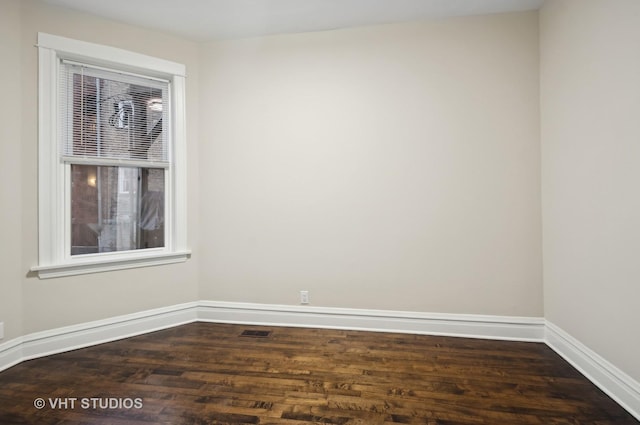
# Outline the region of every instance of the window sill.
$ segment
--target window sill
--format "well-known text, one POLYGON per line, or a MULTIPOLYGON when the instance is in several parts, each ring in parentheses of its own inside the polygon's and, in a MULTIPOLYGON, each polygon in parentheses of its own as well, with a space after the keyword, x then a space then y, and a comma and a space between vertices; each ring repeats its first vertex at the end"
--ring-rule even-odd
POLYGON ((120 270, 185 262, 191 255, 191 251, 178 251, 180 252, 160 253, 156 253, 144 255, 138 255, 127 257, 111 258, 85 260, 80 260, 68 263, 32 267, 30 271, 36 273, 40 279, 46 279, 85 274, 120 270))

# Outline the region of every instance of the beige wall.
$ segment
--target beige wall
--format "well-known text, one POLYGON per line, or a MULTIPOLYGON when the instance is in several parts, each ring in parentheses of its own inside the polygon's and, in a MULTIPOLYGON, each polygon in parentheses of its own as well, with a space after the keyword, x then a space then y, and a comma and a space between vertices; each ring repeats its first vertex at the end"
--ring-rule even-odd
POLYGON ((22 335, 22 300, 21 283, 24 272, 21 268, 21 197, 22 188, 21 175, 21 99, 20 84, 21 76, 20 69, 21 53, 19 40, 21 36, 20 2, 16 0, 0 0, 0 57, 4 66, 0 66, 0 91, 3 99, 0 104, 0 183, 0 233, 2 237, 0 244, 0 322, 5 322, 5 341, 22 335))
MULTIPOLYGON (((24 325, 23 332, 27 333, 170 305, 197 300, 197 256, 182 264, 47 280, 40 280, 36 277, 23 278, 31 266, 37 264, 37 50, 35 46, 38 31, 117 47, 183 63, 187 66, 187 111, 195 111, 198 104, 198 65, 197 44, 162 34, 115 23, 72 11, 56 8, 31 0, 22 0, 22 36, 20 42, 22 61, 20 72, 23 78, 22 93, 13 91, 13 101, 22 105, 21 161, 10 164, 22 186, 22 202, 19 213, 22 219, 22 234, 15 238, 16 249, 22 248, 20 274, 23 291, 22 297, 24 325)), ((189 194, 189 242, 196 249, 198 241, 198 167, 197 158, 198 125, 197 114, 188 114, 189 194)))
POLYGON ((202 47, 200 112, 202 122, 201 167, 202 236, 201 257, 208 259, 201 269, 200 297, 206 299, 284 304, 298 304, 298 290, 309 290, 313 305, 437 312, 542 316, 537 12, 533 12, 239 40, 206 44, 202 47))
POLYGON ((640 3, 636 0, 555 0, 546 3, 541 12, 541 77, 544 273, 545 313, 546 317, 634 378, 640 381, 640 340, 637 336, 640 322, 640 260, 640 51, 637 44, 640 39, 640 3))

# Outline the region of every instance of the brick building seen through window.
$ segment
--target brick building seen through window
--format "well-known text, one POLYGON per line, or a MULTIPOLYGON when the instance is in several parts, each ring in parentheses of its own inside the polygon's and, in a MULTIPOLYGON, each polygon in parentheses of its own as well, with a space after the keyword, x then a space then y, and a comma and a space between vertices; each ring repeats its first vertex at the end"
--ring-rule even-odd
MULTIPOLYGON (((164 247, 164 205, 165 183, 163 168, 155 168, 71 163, 71 255, 164 247)), ((163 121, 161 89, 74 73, 72 88, 72 129, 68 132, 72 139, 72 154, 73 158, 110 158, 132 159, 149 161, 162 160, 165 154, 162 142, 163 121)))

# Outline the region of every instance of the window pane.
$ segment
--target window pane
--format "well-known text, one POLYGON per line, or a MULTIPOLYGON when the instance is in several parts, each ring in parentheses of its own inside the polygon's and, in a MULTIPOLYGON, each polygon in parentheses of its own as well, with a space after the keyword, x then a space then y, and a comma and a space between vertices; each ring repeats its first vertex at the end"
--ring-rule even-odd
POLYGON ((62 137, 62 155, 87 158, 127 159, 141 161, 168 162, 167 137, 168 84, 127 76, 113 72, 64 63, 60 72, 60 92, 66 94, 60 98, 62 137))
POLYGON ((72 164, 71 169, 71 255, 132 250, 164 246, 164 169, 139 168, 104 166, 82 165, 72 164))

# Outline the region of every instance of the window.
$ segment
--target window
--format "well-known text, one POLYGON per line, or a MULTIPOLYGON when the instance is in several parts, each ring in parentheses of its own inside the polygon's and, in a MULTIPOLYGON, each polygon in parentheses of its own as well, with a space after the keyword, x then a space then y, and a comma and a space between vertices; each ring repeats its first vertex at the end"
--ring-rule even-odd
POLYGON ((43 278, 171 263, 185 261, 189 254, 186 245, 186 180, 184 104, 184 65, 118 49, 40 33, 39 46, 39 265, 32 268, 43 278))

